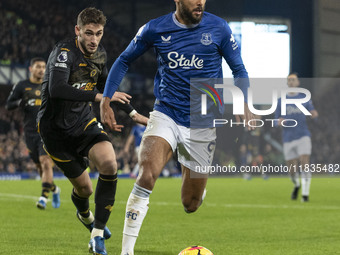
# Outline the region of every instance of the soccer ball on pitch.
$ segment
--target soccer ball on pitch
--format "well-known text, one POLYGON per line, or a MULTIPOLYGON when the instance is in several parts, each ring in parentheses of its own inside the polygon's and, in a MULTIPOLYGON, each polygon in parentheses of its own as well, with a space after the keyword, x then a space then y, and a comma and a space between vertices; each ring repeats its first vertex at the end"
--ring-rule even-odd
POLYGON ((190 246, 181 251, 178 255, 213 255, 213 253, 209 250, 206 248, 202 246, 190 246))

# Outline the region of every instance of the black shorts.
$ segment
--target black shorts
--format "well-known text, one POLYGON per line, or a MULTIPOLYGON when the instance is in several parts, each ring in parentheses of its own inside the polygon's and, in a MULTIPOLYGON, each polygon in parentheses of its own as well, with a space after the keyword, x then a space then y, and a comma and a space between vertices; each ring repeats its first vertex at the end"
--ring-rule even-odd
POLYGON ((88 166, 88 159, 87 159, 89 151, 94 144, 104 141, 111 141, 104 130, 100 127, 96 121, 89 126, 80 134, 76 136, 68 136, 61 133, 52 132, 48 129, 44 129, 42 125, 40 125, 40 134, 43 140, 44 144, 44 148, 55 163, 64 173, 65 176, 69 178, 75 178, 81 175, 88 166))
POLYGON ((25 132, 25 139, 26 145, 29 151, 29 154, 34 163, 38 164, 40 163, 39 156, 47 154, 43 148, 43 144, 40 137, 39 133, 35 132, 25 132))

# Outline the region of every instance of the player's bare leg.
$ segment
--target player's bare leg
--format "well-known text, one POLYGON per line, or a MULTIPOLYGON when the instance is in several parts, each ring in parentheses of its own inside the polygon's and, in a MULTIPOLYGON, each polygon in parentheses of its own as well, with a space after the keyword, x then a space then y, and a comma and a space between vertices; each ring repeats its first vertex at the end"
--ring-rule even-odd
POLYGON ((292 191, 291 198, 292 200, 296 200, 297 198, 300 187, 299 173, 299 169, 298 165, 299 161, 298 159, 287 160, 286 164, 289 168, 290 169, 290 173, 289 174, 294 186, 293 193, 292 191))
POLYGON ((202 203, 203 199, 203 194, 207 183, 207 179, 208 175, 191 172, 191 170, 183 166, 182 167, 182 188, 181 195, 182 203, 186 212, 189 213, 195 212, 199 207, 202 203))
POLYGON ((75 178, 69 178, 70 182, 72 183, 73 187, 71 198, 74 204, 77 209, 77 216, 80 221, 91 231, 93 228, 93 223, 94 219, 93 215, 90 210, 89 205, 89 198, 93 192, 91 180, 87 171, 84 171, 81 175, 75 178))
POLYGON ((40 209, 45 209, 46 204, 50 191, 54 192, 53 193, 53 196, 52 205, 55 209, 60 207, 60 188, 55 185, 53 181, 53 166, 54 164, 51 158, 47 155, 42 155, 40 156, 39 157, 39 164, 36 164, 42 180, 42 192, 38 202, 37 203, 37 207, 40 209))
POLYGON ((92 195, 93 191, 92 187, 92 183, 88 173, 87 172, 83 172, 81 175, 75 178, 69 178, 69 179, 73 186, 74 187, 73 192, 77 195, 85 199, 87 199, 92 195))
POLYGON ((89 214, 88 212, 89 210, 89 203, 88 198, 92 195, 93 191, 92 187, 92 183, 88 173, 85 170, 81 175, 75 178, 69 178, 69 179, 73 186, 72 196, 72 200, 76 207, 79 213, 85 218, 87 218, 89 214))
POLYGON ((310 170, 309 172, 310 155, 301 155, 299 159, 300 160, 301 168, 301 177, 302 195, 302 202, 308 202, 309 200, 309 194, 311 181, 312 175, 310 170))
POLYGON ((143 138, 140 149, 140 159, 139 157, 140 171, 137 180, 127 202, 126 209, 126 214, 123 234, 122 249, 122 255, 134 255, 134 247, 143 221, 148 210, 149 198, 156 181, 162 170, 173 154, 172 149, 168 142, 164 138, 153 136, 148 136, 143 138))
MULTIPOLYGON (((87 171, 84 171, 81 175, 75 178, 69 178, 70 182, 72 183, 73 187, 71 198, 74 204, 77 209, 77 218, 82 222, 84 226, 90 230, 90 232, 92 232, 94 223, 94 217, 91 211, 90 212, 89 201, 89 197, 92 195, 93 191, 92 184, 91 180, 87 171)), ((108 234, 110 235, 109 231, 108 234)))
POLYGON ((140 172, 138 177, 136 181, 137 184, 145 189, 152 190, 158 177, 166 164, 171 158, 173 153, 171 147, 168 142, 164 139, 160 137, 154 136, 148 136, 143 138, 141 145, 140 157, 139 161, 140 167, 140 172))
POLYGON ((41 179, 42 177, 42 182, 47 182, 52 183, 53 181, 53 162, 49 156, 47 155, 41 155, 39 158, 41 170, 42 172, 41 179))

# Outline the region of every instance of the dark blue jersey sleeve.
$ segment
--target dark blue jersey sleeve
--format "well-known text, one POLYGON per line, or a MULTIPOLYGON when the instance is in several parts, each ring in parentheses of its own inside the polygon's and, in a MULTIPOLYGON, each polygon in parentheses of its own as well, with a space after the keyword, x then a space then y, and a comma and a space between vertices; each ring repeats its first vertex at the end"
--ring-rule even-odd
POLYGON ((244 95, 246 103, 247 102, 249 82, 248 74, 243 63, 238 45, 232 34, 232 32, 227 22, 224 22, 223 31, 222 30, 223 37, 221 42, 220 49, 222 55, 228 64, 233 73, 235 85, 241 89, 244 95))
POLYGON ((147 51, 152 45, 150 35, 149 22, 147 24, 141 27, 137 33, 135 37, 130 43, 123 53, 118 57, 111 68, 106 81, 104 92, 103 96, 111 98, 119 86, 128 69, 129 65, 136 59, 147 51))
POLYGON ((312 102, 312 100, 310 100, 306 103, 306 107, 308 111, 310 111, 315 110, 314 106, 312 102))

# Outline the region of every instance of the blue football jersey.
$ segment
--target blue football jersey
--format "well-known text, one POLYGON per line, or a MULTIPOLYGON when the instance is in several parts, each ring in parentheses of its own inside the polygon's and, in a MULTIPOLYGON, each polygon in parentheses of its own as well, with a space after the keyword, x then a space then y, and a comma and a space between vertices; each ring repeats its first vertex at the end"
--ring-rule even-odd
MULTIPOLYGON (((278 101, 278 105, 275 114, 275 118, 291 119, 297 121, 297 125, 294 127, 283 127, 282 137, 284 143, 299 139, 304 136, 309 136, 311 135, 307 125, 306 116, 295 104, 287 104, 286 109, 286 115, 281 115, 281 97, 278 101)), ((315 109, 313 105, 311 99, 307 102, 302 104, 309 112, 315 109)), ((289 99, 298 99, 305 98, 305 94, 299 93, 293 96, 287 95, 286 98, 289 99)), ((288 126, 292 126, 296 123, 293 121, 288 121, 284 124, 288 126)))
MULTIPOLYGON (((233 72, 234 78, 246 78, 244 79, 235 79, 235 85, 239 87, 243 92, 246 99, 249 85, 248 75, 241 58, 239 48, 226 21, 210 13, 204 12, 202 19, 200 23, 189 27, 178 22, 174 12, 150 21, 139 29, 136 35, 127 48, 114 63, 110 71, 106 84, 104 92, 104 96, 111 98, 127 71, 129 64, 145 52, 150 48, 154 48, 156 54, 158 65, 158 69, 154 81, 154 93, 156 98, 154 109, 159 111, 169 116, 178 124, 188 127, 190 126, 190 79, 197 78, 222 78, 222 57, 224 57, 233 72)), ((208 107, 208 115, 209 113, 209 107, 214 103, 210 100, 208 107)), ((221 103, 219 109, 220 113, 224 108, 221 103)))

